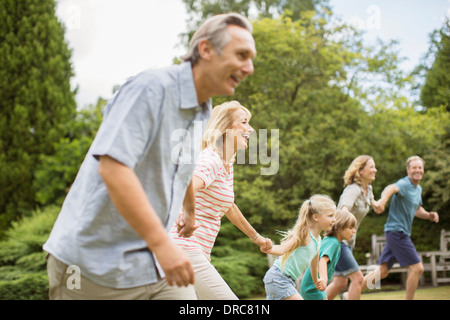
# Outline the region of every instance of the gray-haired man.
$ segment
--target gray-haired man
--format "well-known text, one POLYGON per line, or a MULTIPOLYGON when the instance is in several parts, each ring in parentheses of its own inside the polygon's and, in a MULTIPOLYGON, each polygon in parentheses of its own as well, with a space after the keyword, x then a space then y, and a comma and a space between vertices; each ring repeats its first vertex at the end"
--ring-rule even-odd
MULTIPOLYGON (((71 188, 50 236, 43 249, 49 252, 48 270, 51 299, 196 299, 193 287, 194 275, 188 256, 170 241, 167 231, 173 224, 183 204, 188 211, 194 200, 190 182, 196 161, 182 161, 185 157, 199 153, 200 144, 192 144, 192 139, 183 139, 182 144, 176 151, 177 161, 173 161, 174 145, 180 146, 180 141, 172 141, 172 134, 177 130, 181 129, 192 138, 196 122, 207 122, 210 115, 211 105, 210 98, 216 95, 231 95, 240 81, 253 73, 253 59, 256 53, 251 26, 247 19, 237 14, 226 14, 213 17, 204 22, 195 34, 185 63, 159 70, 144 71, 125 83, 106 108, 103 122, 71 188), (71 264, 81 271, 79 277, 69 279, 79 281, 79 286, 67 285, 71 264), (217 44, 216 39, 223 39, 217 44)), ((186 229, 181 231, 184 236, 189 236, 192 231, 190 222, 186 220, 186 229)))

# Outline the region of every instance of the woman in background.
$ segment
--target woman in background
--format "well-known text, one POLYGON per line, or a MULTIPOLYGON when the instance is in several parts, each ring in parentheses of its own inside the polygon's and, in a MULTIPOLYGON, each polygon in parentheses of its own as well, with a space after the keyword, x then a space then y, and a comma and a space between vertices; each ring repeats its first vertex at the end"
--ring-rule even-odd
POLYGON ((341 241, 341 256, 336 266, 332 283, 328 286, 327 291, 328 299, 332 299, 347 286, 349 278, 351 280, 348 292, 344 293, 343 298, 351 300, 360 300, 361 288, 363 281, 363 275, 356 260, 353 255, 353 251, 356 241, 357 230, 361 222, 368 212, 371 205, 376 212, 379 212, 378 203, 374 198, 371 182, 375 180, 375 176, 377 171, 373 158, 368 155, 360 155, 354 159, 345 173, 344 178, 344 190, 341 196, 337 208, 349 211, 356 217, 356 232, 350 241, 341 241))

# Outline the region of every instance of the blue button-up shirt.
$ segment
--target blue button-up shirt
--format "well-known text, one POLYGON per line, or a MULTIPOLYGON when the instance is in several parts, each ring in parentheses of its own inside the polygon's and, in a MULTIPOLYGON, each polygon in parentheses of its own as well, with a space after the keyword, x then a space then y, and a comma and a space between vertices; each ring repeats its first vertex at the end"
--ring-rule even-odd
POLYGON ((191 64, 184 63, 163 69, 145 71, 127 81, 121 88, 106 108, 103 121, 91 147, 67 196, 48 240, 44 245, 44 249, 66 264, 79 266, 83 276, 101 285, 116 288, 128 288, 156 282, 158 278, 156 261, 145 242, 125 220, 112 203, 104 183, 98 172, 98 156, 107 155, 133 169, 143 186, 149 200, 167 230, 171 227, 181 208, 185 193, 192 176, 197 156, 200 152, 202 131, 211 113, 211 104, 210 100, 202 106, 198 105, 191 64))

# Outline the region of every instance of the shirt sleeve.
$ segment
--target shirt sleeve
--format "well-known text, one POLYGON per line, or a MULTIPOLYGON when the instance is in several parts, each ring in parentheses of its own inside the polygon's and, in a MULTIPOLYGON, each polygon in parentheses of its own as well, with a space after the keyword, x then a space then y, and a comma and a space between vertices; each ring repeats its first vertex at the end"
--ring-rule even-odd
POLYGON ((337 241, 332 241, 328 239, 322 243, 321 247, 320 258, 324 256, 328 256, 329 260, 332 261, 336 261, 339 257, 337 256, 340 243, 337 241))
POLYGON ((206 150, 204 150, 201 154, 197 165, 194 171, 194 175, 195 175, 203 180, 205 184, 205 188, 211 185, 211 184, 221 172, 219 160, 211 153, 206 150))
POLYGON ((351 211, 358 196, 360 192, 359 188, 354 184, 347 186, 344 190, 339 200, 338 207, 339 209, 345 206, 351 211))
POLYGON ((398 195, 403 196, 401 197, 405 196, 405 189, 406 185, 404 181, 404 179, 402 179, 398 180, 394 185, 398 188, 398 195))
POLYGON ((103 155, 107 155, 133 169, 134 169, 142 158, 146 150, 149 146, 155 134, 158 124, 158 95, 151 90, 148 85, 135 84, 131 81, 123 86, 111 102, 106 108, 103 122, 94 141, 92 148, 92 154, 97 159, 103 155))

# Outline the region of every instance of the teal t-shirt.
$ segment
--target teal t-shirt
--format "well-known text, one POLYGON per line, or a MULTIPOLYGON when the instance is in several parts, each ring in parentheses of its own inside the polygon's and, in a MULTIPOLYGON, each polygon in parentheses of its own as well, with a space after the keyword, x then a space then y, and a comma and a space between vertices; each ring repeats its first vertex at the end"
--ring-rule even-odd
MULTIPOLYGON (((329 260, 327 265, 327 269, 328 283, 334 275, 335 267, 339 259, 341 252, 341 245, 337 238, 330 236, 324 238, 321 244, 319 257, 328 256, 329 260)), ((309 266, 306 271, 302 279, 300 293, 302 297, 306 300, 323 300, 326 296, 326 292, 317 290, 311 276, 311 271, 309 266)))
POLYGON ((300 275, 304 272, 310 263, 312 259, 316 256, 319 251, 321 240, 320 235, 317 240, 310 231, 311 241, 305 246, 300 246, 295 249, 289 256, 285 264, 283 266, 281 263, 281 258, 277 258, 274 262, 274 265, 280 269, 284 273, 289 276, 296 281, 300 275))
POLYGON ((415 214, 419 206, 422 205, 422 199, 421 197, 422 189, 420 185, 416 186, 412 183, 408 176, 406 176, 395 183, 399 191, 393 195, 389 208, 388 218, 384 227, 384 231, 401 231, 410 236, 411 234, 412 225, 415 214))

